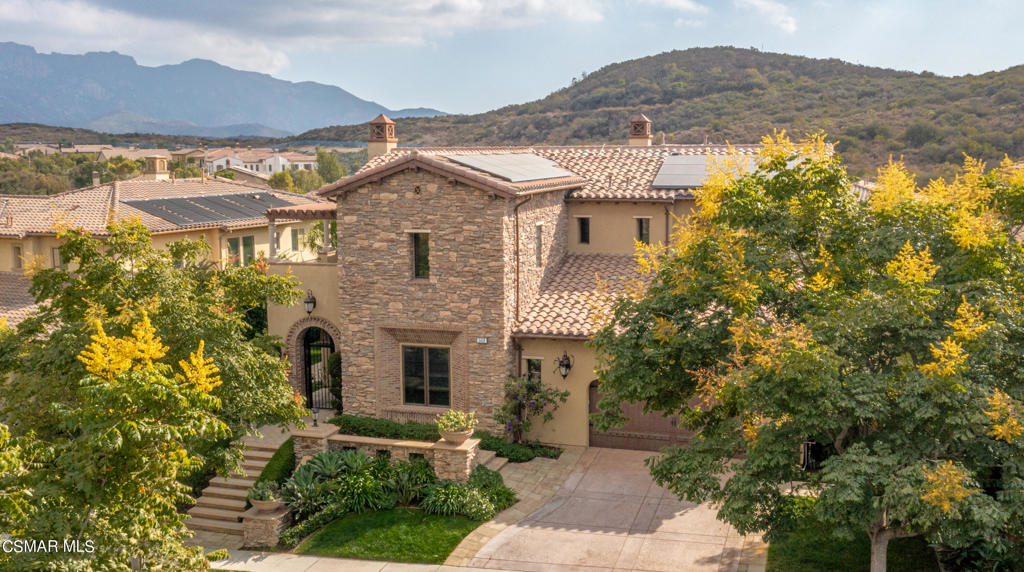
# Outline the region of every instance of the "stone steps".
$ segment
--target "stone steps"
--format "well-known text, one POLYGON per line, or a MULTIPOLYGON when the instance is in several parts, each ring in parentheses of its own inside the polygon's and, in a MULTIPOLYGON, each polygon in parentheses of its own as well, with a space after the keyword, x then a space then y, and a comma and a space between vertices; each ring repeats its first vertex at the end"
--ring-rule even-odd
MULTIPOLYGON (((197 500, 196 507, 202 507, 226 510, 233 510, 241 512, 245 510, 246 502, 245 496, 233 496, 230 498, 219 497, 210 495, 205 493, 197 500)), ((223 489, 232 492, 237 491, 237 489, 223 489)))
POLYGON ((187 511, 192 518, 200 518, 214 520, 219 520, 227 522, 238 522, 242 511, 220 509, 197 505, 187 511))
POLYGON ((475 457, 475 461, 477 465, 485 465, 489 462, 496 457, 496 453, 493 451, 478 449, 477 453, 475 457))
POLYGON ((488 461, 485 465, 487 468, 495 471, 499 471, 508 463, 508 459, 503 457, 495 457, 488 461))
POLYGON ((216 486, 226 488, 240 489, 246 492, 256 481, 256 476, 246 476, 244 477, 230 477, 226 478, 220 477, 216 477, 210 481, 211 486, 216 486))
POLYGON ((244 453, 245 459, 248 460, 257 461, 257 460, 266 462, 270 460, 273 456, 273 452, 262 450, 246 449, 244 453))
POLYGON ((247 497, 247 489, 230 488, 212 485, 204 490, 200 498, 207 496, 224 499, 240 499, 245 501, 247 497))
POLYGON ((266 460, 251 460, 247 458, 242 463, 242 468, 248 474, 254 474, 259 475, 268 463, 266 460))
POLYGON ((230 522, 219 520, 215 520, 203 518, 190 518, 185 524, 192 530, 197 530, 237 535, 242 537, 243 531, 243 525, 238 522, 230 522))

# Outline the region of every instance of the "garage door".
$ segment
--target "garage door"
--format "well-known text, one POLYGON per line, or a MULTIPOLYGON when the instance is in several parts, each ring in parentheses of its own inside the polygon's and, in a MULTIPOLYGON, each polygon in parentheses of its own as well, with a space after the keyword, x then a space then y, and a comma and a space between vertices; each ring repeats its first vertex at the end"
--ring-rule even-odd
MULTIPOLYGON (((624 414, 629 420, 626 425, 604 432, 597 430, 591 421, 590 427, 589 444, 593 447, 600 447, 657 451, 666 446, 688 443, 692 432, 677 428, 678 416, 665 417, 656 412, 644 413, 642 404, 624 404, 620 406, 624 414)), ((596 380, 590 384, 589 395, 589 409, 592 414, 598 412, 597 405, 600 399, 596 380)))

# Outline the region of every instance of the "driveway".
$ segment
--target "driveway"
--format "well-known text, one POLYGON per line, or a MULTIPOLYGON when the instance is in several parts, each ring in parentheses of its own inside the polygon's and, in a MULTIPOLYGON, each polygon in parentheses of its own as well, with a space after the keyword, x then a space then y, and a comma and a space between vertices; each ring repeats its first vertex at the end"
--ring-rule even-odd
POLYGON ((654 483, 643 462, 652 452, 591 448, 585 451, 554 499, 519 522, 506 528, 486 544, 470 562, 471 566, 523 571, 572 570, 592 572, 627 570, 658 571, 706 571, 755 572, 764 568, 764 546, 759 539, 742 537, 730 526, 717 520, 715 510, 707 505, 682 502, 654 483))

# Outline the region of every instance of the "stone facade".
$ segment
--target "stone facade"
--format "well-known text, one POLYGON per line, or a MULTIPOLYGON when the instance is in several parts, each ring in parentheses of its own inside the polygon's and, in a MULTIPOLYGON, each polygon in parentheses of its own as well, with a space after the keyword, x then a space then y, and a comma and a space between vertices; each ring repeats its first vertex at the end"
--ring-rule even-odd
POLYGON ((451 408, 475 411, 484 429, 494 429, 493 412, 502 400, 501 384, 507 374, 511 342, 504 312, 506 285, 503 224, 509 200, 462 184, 425 169, 407 169, 338 196, 339 267, 338 278, 344 401, 346 413, 429 422, 446 407, 403 404, 400 350, 403 344, 450 346, 451 376, 451 408), (429 279, 413 279, 410 230, 429 232, 429 279))
POLYGON ((327 450, 326 437, 338 433, 338 428, 331 424, 323 423, 316 427, 308 427, 302 430, 296 430, 292 432, 295 456, 298 465, 303 459, 310 457, 327 450))
POLYGON ((267 547, 273 547, 277 545, 281 535, 290 525, 292 521, 292 510, 285 505, 273 511, 265 512, 259 511, 255 508, 251 508, 242 514, 243 536, 243 546, 248 548, 267 547))

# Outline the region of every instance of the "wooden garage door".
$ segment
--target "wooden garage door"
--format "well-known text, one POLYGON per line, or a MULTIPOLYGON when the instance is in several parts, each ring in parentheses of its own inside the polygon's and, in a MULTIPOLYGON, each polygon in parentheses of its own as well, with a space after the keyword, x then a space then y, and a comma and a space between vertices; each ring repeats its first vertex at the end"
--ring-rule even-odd
MULTIPOLYGON (((603 432, 598 430, 590 422, 589 442, 590 446, 626 449, 658 451, 665 446, 688 443, 692 432, 677 428, 678 416, 665 417, 656 412, 644 413, 642 404, 624 404, 620 405, 624 414, 629 420, 626 425, 603 432)), ((598 412, 597 404, 600 399, 596 380, 590 384, 589 395, 589 410, 591 414, 598 412)))

